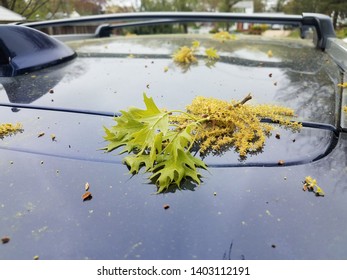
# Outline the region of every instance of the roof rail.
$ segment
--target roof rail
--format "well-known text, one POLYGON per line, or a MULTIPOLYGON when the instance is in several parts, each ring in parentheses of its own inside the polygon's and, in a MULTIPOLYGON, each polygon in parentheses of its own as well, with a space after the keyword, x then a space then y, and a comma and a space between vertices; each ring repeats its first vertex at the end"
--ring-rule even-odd
POLYGON ((109 36, 111 29, 129 26, 129 21, 140 21, 131 24, 133 26, 140 25, 166 23, 189 22, 225 21, 257 23, 282 24, 296 26, 300 27, 302 31, 302 37, 305 37, 305 30, 310 27, 315 27, 317 34, 316 47, 324 50, 327 42, 327 38, 336 37, 332 22, 329 16, 321 14, 309 13, 305 13, 301 15, 254 14, 232 13, 189 12, 188 12, 140 12, 136 13, 126 13, 108 14, 56 20, 38 22, 26 23, 24 25, 35 28, 72 25, 91 23, 120 22, 119 24, 107 25, 104 24, 98 28, 95 37, 102 37, 109 36))

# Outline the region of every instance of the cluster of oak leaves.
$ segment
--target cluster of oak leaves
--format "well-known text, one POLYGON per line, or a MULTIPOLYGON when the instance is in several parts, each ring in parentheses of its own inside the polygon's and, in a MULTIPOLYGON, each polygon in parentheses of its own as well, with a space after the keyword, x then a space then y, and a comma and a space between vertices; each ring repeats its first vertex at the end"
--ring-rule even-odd
POLYGON ((109 128, 105 128, 106 135, 103 137, 109 142, 105 149, 108 153, 123 146, 121 153, 129 154, 124 158, 124 163, 129 167, 131 173, 136 174, 143 167, 146 172, 152 173, 149 179, 157 185, 159 193, 165 191, 172 185, 179 187, 183 179, 188 179, 200 184, 200 175, 198 168, 206 169, 207 167, 201 158, 194 157, 193 152, 199 152, 202 157, 210 153, 222 153, 225 149, 234 148, 243 157, 252 152, 256 152, 263 148, 266 138, 275 126, 261 121, 265 118, 270 119, 277 124, 297 131, 302 125, 289 119, 295 114, 292 110, 284 107, 267 105, 248 105, 244 102, 247 98, 239 102, 233 101, 229 102, 217 99, 198 96, 187 106, 186 111, 176 110, 169 111, 159 109, 151 98, 144 94, 145 109, 132 107, 125 111, 121 111, 121 116, 114 118, 117 124, 109 128))
MULTIPOLYGON (((152 175, 148 178, 158 186, 158 193, 165 192, 171 185, 179 188, 184 180, 189 180, 199 184, 201 176, 198 169, 208 169, 202 159, 209 153, 220 154, 229 149, 235 149, 239 154, 241 158, 245 158, 248 153, 257 152, 263 148, 266 138, 274 128, 274 124, 288 128, 294 131, 301 129, 301 124, 291 120, 294 116, 293 110, 282 106, 266 105, 249 105, 245 103, 253 97, 249 95, 240 101, 226 101, 210 97, 197 96, 185 110, 162 110, 158 108, 153 100, 143 93, 145 109, 131 107, 126 111, 121 111, 121 116, 115 118, 116 125, 105 129, 106 134, 104 137, 108 144, 104 149, 109 152, 122 147, 121 154, 126 154, 123 161, 128 167, 131 174, 137 174, 141 168, 152 175), (263 122, 264 118, 271 122, 263 122)), ((195 53, 200 46, 199 41, 194 41, 191 47, 183 46, 173 55, 173 60, 177 63, 188 64, 198 62, 195 53)), ((204 50, 208 59, 215 60, 219 59, 217 51, 212 48, 204 50)), ((220 33, 218 39, 222 40, 233 39, 227 33, 220 33)))

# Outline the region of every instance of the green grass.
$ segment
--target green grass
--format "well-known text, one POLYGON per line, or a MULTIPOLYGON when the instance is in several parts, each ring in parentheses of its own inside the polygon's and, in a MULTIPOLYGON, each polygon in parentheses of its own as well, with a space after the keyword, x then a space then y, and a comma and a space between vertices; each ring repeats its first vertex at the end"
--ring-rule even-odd
POLYGON ((341 39, 346 38, 347 36, 347 27, 342 27, 344 28, 340 28, 335 31, 336 32, 336 36, 341 39))

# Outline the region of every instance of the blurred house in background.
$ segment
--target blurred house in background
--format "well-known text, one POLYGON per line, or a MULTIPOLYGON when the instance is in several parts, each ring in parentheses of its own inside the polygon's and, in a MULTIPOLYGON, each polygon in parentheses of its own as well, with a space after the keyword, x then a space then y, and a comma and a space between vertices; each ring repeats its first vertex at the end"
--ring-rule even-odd
MULTIPOLYGON (((233 11, 237 13, 241 13, 252 14, 254 11, 254 6, 253 1, 241 1, 239 2, 233 6, 233 11)), ((245 31, 249 30, 251 24, 247 23, 238 22, 236 26, 236 30, 239 31, 245 31)))

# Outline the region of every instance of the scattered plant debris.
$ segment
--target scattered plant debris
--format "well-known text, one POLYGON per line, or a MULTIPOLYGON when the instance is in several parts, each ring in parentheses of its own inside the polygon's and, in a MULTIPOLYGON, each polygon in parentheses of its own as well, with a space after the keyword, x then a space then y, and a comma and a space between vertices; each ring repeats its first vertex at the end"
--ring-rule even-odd
MULTIPOLYGON (((184 46, 179 49, 173 54, 173 61, 181 65, 188 65, 193 63, 197 63, 197 59, 195 55, 197 51, 200 46, 200 42, 198 41, 193 41, 191 47, 185 46, 184 46)), ((217 55, 217 50, 213 48, 207 48, 209 49, 205 49, 205 54, 207 58, 206 63, 207 66, 212 66, 214 61, 215 62, 220 58, 218 54, 217 55)))
POLYGON ((82 200, 85 201, 91 200, 92 199, 92 195, 91 192, 87 191, 82 195, 82 200))
POLYGON ((92 199, 92 195, 90 191, 89 192, 90 186, 90 185, 87 181, 84 186, 85 193, 82 195, 82 199, 83 201, 87 201, 92 199))
POLYGON ((0 139, 2 139, 7 136, 10 136, 23 131, 22 124, 18 123, 14 124, 10 123, 2 123, 4 124, 0 124, 0 139))
POLYGON ((315 193, 316 196, 324 196, 325 194, 323 190, 317 185, 317 181, 310 176, 306 176, 308 177, 305 177, 305 181, 303 183, 303 190, 315 193))
POLYGON ((230 32, 224 31, 220 31, 222 32, 218 32, 213 35, 213 38, 222 42, 230 40, 235 40, 236 38, 237 37, 233 34, 228 33, 230 32))
POLYGON ((343 88, 347 88, 347 82, 343 82, 345 83, 341 83, 337 84, 338 86, 343 88))
POLYGON ((165 205, 164 203, 163 208, 166 210, 170 208, 170 205, 166 204, 165 205))
POLYGON ((1 240, 2 244, 6 244, 9 243, 10 239, 10 237, 6 236, 2 237, 1 240))
POLYGON ((195 49, 197 48, 184 46, 182 47, 174 53, 173 58, 174 62, 176 62, 182 64, 188 64, 195 63, 197 62, 197 58, 195 57, 194 52, 197 50, 195 49))
POLYGON ((205 52, 205 53, 207 57, 207 59, 212 60, 216 60, 220 58, 218 54, 217 55, 217 50, 213 48, 208 48, 210 49, 206 49, 205 52))

